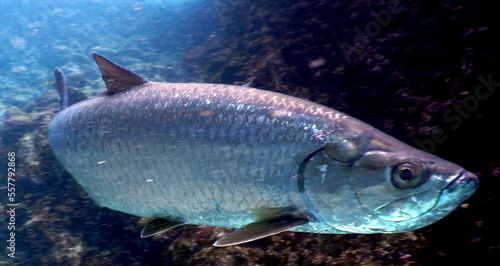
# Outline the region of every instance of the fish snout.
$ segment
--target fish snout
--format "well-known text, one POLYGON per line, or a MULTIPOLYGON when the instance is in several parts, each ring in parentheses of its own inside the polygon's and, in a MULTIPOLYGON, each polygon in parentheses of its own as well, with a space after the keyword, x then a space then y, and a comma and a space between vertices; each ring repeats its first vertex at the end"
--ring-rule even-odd
POLYGON ((442 191, 448 194, 456 193, 464 195, 464 200, 474 193, 479 185, 479 178, 474 173, 464 170, 462 170, 454 179, 450 181, 442 191))
POLYGON ((467 171, 464 170, 452 183, 453 184, 459 185, 462 184, 468 184, 468 185, 473 187, 476 188, 479 186, 479 180, 478 176, 471 172, 467 171))

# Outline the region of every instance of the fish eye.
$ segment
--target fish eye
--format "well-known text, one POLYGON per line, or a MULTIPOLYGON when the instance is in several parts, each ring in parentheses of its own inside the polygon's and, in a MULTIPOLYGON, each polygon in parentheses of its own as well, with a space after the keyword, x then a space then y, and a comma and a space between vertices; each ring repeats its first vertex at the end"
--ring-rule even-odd
POLYGON ((426 182, 429 177, 425 168, 415 163, 405 162, 397 165, 393 167, 392 173, 391 180, 394 186, 398 188, 405 189, 415 188, 421 185, 426 182))

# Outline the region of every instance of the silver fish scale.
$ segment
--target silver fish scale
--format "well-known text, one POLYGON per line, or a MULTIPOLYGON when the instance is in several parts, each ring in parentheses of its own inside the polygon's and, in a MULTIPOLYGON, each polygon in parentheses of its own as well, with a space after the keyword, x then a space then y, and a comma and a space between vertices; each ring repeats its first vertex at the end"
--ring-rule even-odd
POLYGON ((316 136, 323 130, 332 131, 339 113, 323 106, 281 94, 236 86, 205 84, 173 84, 149 82, 127 91, 109 96, 101 96, 73 105, 56 115, 49 128, 50 141, 54 152, 60 161, 99 205, 123 212, 146 217, 171 217, 195 224, 231 227, 240 227, 254 220, 255 211, 261 208, 286 207, 296 204, 290 195, 298 191, 293 181, 297 172, 298 163, 294 157, 299 152, 322 145, 316 136), (330 128, 320 128, 325 125, 330 128))

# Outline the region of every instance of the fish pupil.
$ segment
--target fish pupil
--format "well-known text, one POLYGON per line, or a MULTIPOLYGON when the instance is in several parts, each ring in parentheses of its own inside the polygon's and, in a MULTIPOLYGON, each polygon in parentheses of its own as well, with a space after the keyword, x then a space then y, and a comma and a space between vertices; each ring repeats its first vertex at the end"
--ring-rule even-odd
POLYGON ((413 173, 411 169, 407 168, 403 169, 402 169, 399 174, 401 179, 405 181, 410 181, 413 177, 413 173))

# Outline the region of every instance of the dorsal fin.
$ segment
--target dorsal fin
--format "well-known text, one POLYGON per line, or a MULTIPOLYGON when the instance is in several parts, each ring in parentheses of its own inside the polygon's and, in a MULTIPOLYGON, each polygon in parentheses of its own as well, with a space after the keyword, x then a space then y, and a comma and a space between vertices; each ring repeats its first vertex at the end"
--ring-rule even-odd
POLYGON ((106 85, 107 89, 106 94, 110 95, 116 93, 127 90, 135 86, 149 82, 148 80, 135 73, 120 66, 112 62, 106 58, 93 52, 93 57, 100 70, 103 79, 106 85))

